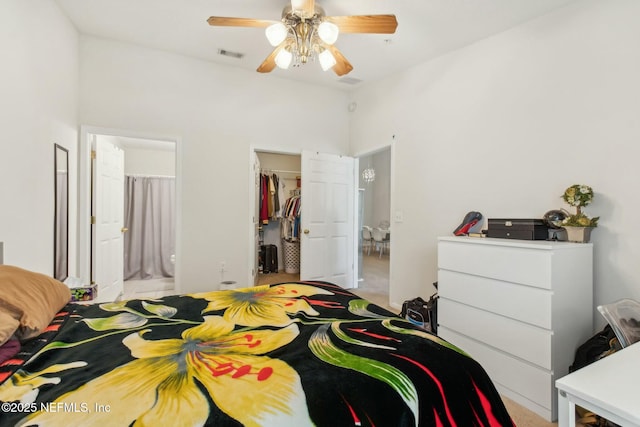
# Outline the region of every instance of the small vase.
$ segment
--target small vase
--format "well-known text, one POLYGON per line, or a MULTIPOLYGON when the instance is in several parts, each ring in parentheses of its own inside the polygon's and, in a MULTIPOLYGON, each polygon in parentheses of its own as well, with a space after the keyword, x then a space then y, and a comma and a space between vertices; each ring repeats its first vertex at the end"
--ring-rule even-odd
POLYGON ((567 239, 569 242, 584 243, 588 243, 590 239, 591 230, 595 227, 584 227, 564 226, 567 233, 567 239))

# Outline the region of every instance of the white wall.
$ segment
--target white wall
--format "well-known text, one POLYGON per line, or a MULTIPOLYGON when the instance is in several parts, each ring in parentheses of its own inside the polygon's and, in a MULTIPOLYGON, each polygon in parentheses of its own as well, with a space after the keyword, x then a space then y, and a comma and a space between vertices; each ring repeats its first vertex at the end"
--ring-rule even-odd
POLYGON ((125 155, 125 174, 140 175, 150 175, 175 176, 176 170, 176 155, 174 151, 140 148, 125 147, 123 148, 125 155))
MULTIPOLYGON (((395 303, 419 295, 428 296, 437 274, 436 238, 440 235, 449 235, 469 210, 478 210, 488 217, 539 218, 549 209, 565 207, 560 197, 566 187, 575 183, 591 185, 596 193, 594 203, 586 208, 588 215, 601 216, 600 227, 593 232, 594 253, 595 303, 601 304, 625 297, 640 299, 640 272, 636 266, 640 255, 640 230, 637 219, 640 203, 634 187, 640 180, 640 169, 637 164, 640 153, 640 25, 640 2, 633 0, 584 0, 525 24, 358 90, 353 96, 359 107, 351 116, 351 152, 363 152, 396 134, 394 187, 395 209, 404 210, 404 222, 393 225, 394 252, 391 269, 391 300, 395 303)), ((598 314, 593 316, 601 324, 598 314)))
POLYGON ((3 55, 0 70, 0 198, 0 241, 4 241, 4 253, 5 263, 53 275, 54 161, 54 143, 58 143, 69 150, 70 178, 70 247, 69 272, 74 275, 76 267, 75 256, 77 193, 77 128, 78 70, 78 39, 76 31, 53 2, 16 0, 3 0, 0 6, 0 51, 3 55))
MULTIPOLYGON (((249 205, 249 146, 295 151, 304 148, 340 153, 360 153, 386 146, 395 134, 394 196, 395 209, 404 211, 404 222, 393 224, 392 302, 432 292, 428 284, 436 278, 436 237, 449 234, 468 210, 479 210, 487 216, 540 217, 546 210, 563 206, 559 196, 567 186, 578 182, 594 186, 596 199, 586 212, 603 217, 592 239, 595 245, 595 302, 600 304, 624 297, 640 299, 640 275, 633 267, 640 254, 635 213, 640 209, 632 188, 640 177, 637 167, 640 105, 640 28, 636 24, 640 3, 634 0, 583 0, 543 17, 356 91, 348 100, 344 93, 236 70, 166 53, 89 37, 81 38, 79 74, 78 35, 52 2, 6 0, 0 14, 0 50, 4 54, 0 72, 0 130, 0 201, 0 240, 5 242, 5 262, 44 272, 53 272, 53 142, 69 147, 72 183, 77 172, 77 123, 181 137, 183 179, 182 264, 185 291, 206 290, 220 260, 227 261, 228 279, 245 278, 249 252, 249 213, 233 207, 249 205), (357 112, 341 114, 348 101, 357 101, 357 112)), ((71 205, 71 230, 77 220, 71 205)), ((76 269, 72 244, 71 273, 76 269)))
POLYGON ((182 192, 181 251, 178 255, 180 277, 179 290, 186 292, 209 290, 218 285, 220 261, 226 261, 225 280, 245 282, 248 275, 250 234, 249 189, 251 184, 249 169, 250 147, 279 149, 283 151, 299 151, 306 149, 345 154, 348 150, 348 115, 335 112, 346 111, 347 95, 342 92, 286 81, 267 75, 258 74, 136 46, 89 37, 81 37, 80 124, 143 132, 149 134, 181 137, 182 179, 179 183, 182 192))

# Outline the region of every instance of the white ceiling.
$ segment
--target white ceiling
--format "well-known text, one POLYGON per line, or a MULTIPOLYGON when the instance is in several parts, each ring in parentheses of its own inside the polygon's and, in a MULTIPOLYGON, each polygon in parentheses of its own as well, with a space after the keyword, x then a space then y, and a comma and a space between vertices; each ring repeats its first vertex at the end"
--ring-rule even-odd
MULTIPOLYGON (((375 81, 398 71, 508 29, 577 0, 316 0, 329 16, 377 14, 396 14, 399 27, 394 35, 365 34, 342 34, 335 45, 355 67, 347 76, 365 82, 375 81)), ((211 15, 278 20, 288 0, 55 0, 81 33, 150 47, 254 71, 273 49, 268 43, 261 28, 234 28, 209 26, 206 21, 211 15), (218 55, 219 49, 243 53, 243 59, 235 59, 218 55)), ((284 70, 276 69, 264 78, 282 77, 351 91, 358 84, 342 82, 332 71, 322 72, 318 64, 310 63, 296 69, 284 70)))

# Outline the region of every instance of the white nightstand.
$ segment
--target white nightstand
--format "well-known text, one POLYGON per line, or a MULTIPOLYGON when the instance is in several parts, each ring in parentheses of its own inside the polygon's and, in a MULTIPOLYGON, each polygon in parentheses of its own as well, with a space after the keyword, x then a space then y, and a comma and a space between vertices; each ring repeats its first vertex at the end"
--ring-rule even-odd
POLYGON ((640 426, 640 391, 637 386, 640 382, 640 343, 636 343, 557 380, 559 413, 558 420, 560 427, 575 426, 575 406, 578 405, 624 427, 631 426, 640 426))

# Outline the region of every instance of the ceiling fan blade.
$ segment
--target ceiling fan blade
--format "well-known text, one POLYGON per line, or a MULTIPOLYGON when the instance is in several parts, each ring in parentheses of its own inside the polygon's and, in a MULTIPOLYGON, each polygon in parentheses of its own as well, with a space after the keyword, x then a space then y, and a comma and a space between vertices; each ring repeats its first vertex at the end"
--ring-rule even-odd
POLYGON ((275 58, 280 51, 284 48, 286 43, 282 43, 274 49, 260 65, 256 71, 263 73, 268 73, 272 71, 276 66, 275 58))
POLYGON ((336 64, 332 68, 336 75, 341 76, 348 74, 349 72, 353 70, 353 66, 345 57, 335 46, 331 45, 326 45, 325 47, 330 50, 330 51, 336 60, 336 64))
POLYGON ((311 18, 315 13, 315 0, 291 0, 291 4, 292 10, 296 12, 300 12, 299 15, 305 18, 311 18))
POLYGON ((390 34, 395 32, 398 24, 395 15, 390 14, 388 15, 364 15, 342 16, 328 16, 324 19, 337 25, 341 33, 367 33, 390 34))
POLYGON ((280 21, 245 18, 223 17, 211 16, 207 21, 209 25, 216 26, 225 26, 248 27, 265 28, 275 23, 280 21))

